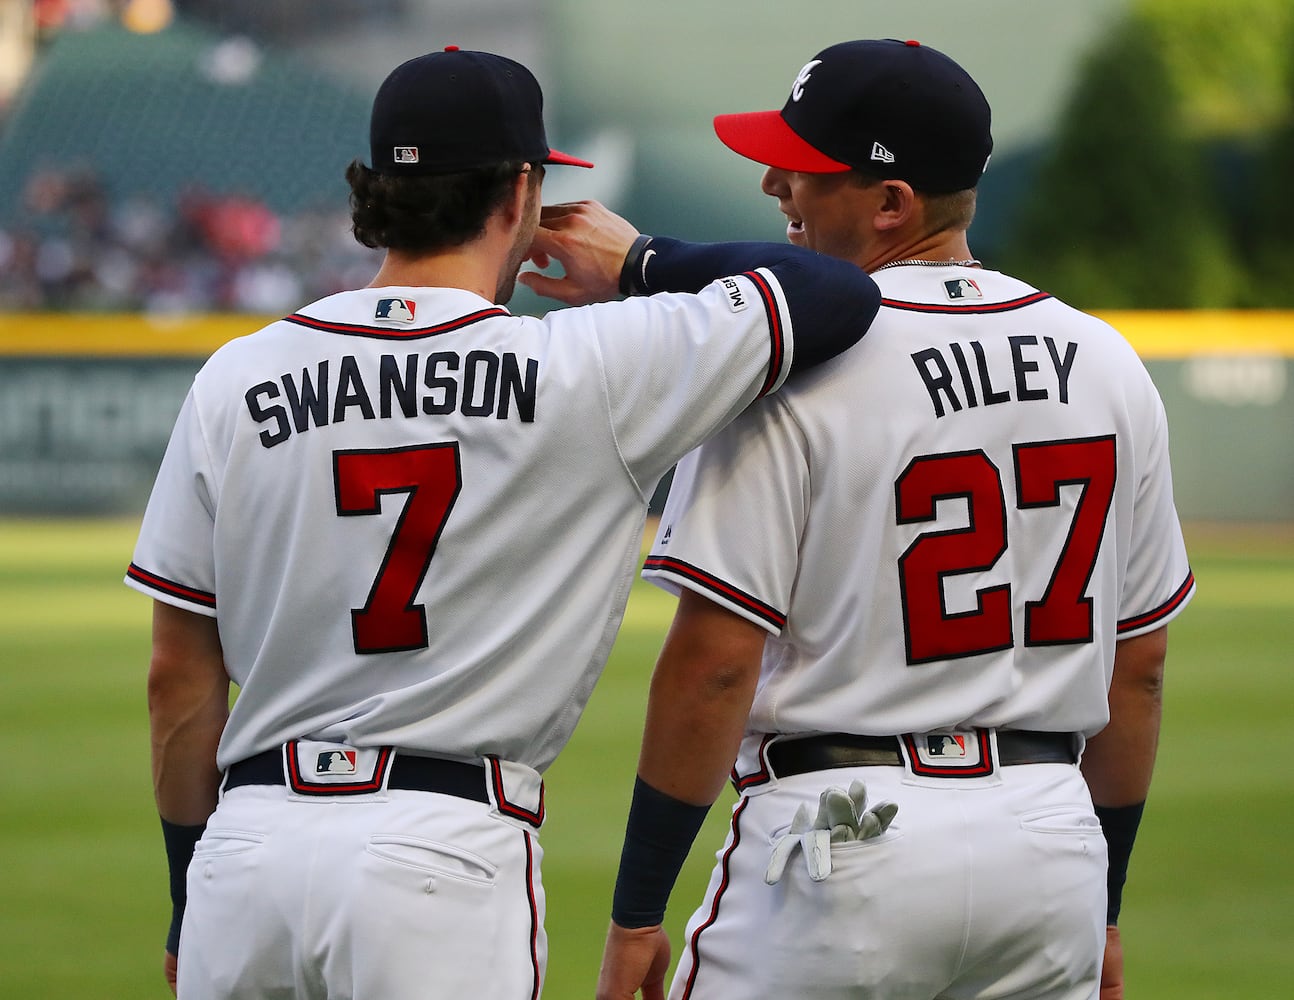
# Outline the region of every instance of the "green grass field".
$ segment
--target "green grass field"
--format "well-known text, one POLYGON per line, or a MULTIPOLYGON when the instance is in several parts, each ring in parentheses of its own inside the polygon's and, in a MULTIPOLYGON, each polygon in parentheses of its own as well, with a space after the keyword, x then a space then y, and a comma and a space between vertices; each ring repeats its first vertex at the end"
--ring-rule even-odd
MULTIPOLYGON (((167 915, 164 863, 149 781, 144 681, 148 650, 149 601, 120 584, 136 531, 132 521, 0 521, 0 972, 0 997, 36 1000, 144 1000, 169 996, 159 973, 167 915)), ((1200 594, 1173 626, 1163 739, 1156 781, 1134 861, 1122 919, 1130 996, 1136 1000, 1285 999, 1294 981, 1294 763, 1294 624, 1294 534, 1243 534, 1195 529, 1188 533, 1200 594)), ((550 936, 549 998, 591 996, 636 755, 647 679, 673 600, 639 583, 611 663, 568 750, 548 774, 549 821, 543 833, 550 936)), ((723 831, 726 808, 716 808, 682 877, 669 920, 676 944, 690 905, 698 898, 723 831)))

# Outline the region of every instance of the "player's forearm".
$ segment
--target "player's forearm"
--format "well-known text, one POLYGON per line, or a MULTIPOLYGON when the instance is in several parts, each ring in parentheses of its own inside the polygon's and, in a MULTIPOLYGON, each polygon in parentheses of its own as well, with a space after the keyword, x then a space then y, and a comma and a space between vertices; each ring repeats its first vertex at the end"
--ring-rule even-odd
POLYGON ((693 592, 685 590, 653 674, 638 775, 658 790, 686 802, 709 806, 718 795, 728 777, 746 725, 759 674, 765 631, 693 592))
POLYGON ((1116 650, 1115 668, 1109 696, 1111 720, 1105 729, 1090 740, 1084 754, 1082 766, 1108 847, 1107 888, 1107 925, 1113 927, 1118 921, 1129 864, 1149 789, 1156 754, 1162 709, 1163 670, 1167 647, 1167 627, 1120 642, 1116 650))
POLYGON ((229 683, 214 621, 156 602, 154 616, 153 649, 148 682, 148 698, 153 784, 159 814, 170 823, 190 825, 204 823, 215 806, 221 776, 216 764, 216 750, 228 716, 229 683))
POLYGON ((151 749, 154 792, 159 814, 169 821, 180 824, 202 824, 215 808, 221 776, 216 764, 216 751, 227 714, 227 708, 220 714, 220 704, 227 701, 227 687, 224 696, 214 693, 204 704, 164 707, 165 699, 160 700, 158 709, 152 714, 151 749))
POLYGON ((790 312, 795 333, 794 368, 800 371, 829 359, 860 340, 880 308, 880 292, 874 281, 854 264, 788 244, 749 242, 713 243, 690 243, 665 237, 651 237, 649 243, 636 244, 626 261, 621 288, 625 293, 695 292, 719 278, 767 267, 778 278, 790 312))
POLYGON ((1082 769, 1095 803, 1101 806, 1124 806, 1143 802, 1148 794, 1157 750, 1162 712, 1163 671, 1167 648, 1167 627, 1120 642, 1117 647, 1114 674, 1109 696, 1111 722, 1089 741, 1083 757, 1082 769))
POLYGON ((613 921, 624 928, 650 927, 661 922, 672 887, 710 805, 717 796, 730 769, 743 732, 758 677, 764 638, 763 630, 691 592, 685 590, 653 676, 644 740, 613 901, 613 921))
POLYGON ((707 806, 717 798, 727 781, 744 731, 758 673, 758 662, 753 669, 722 663, 699 664, 691 659, 662 660, 653 677, 638 771, 640 777, 656 788, 685 802, 707 806))

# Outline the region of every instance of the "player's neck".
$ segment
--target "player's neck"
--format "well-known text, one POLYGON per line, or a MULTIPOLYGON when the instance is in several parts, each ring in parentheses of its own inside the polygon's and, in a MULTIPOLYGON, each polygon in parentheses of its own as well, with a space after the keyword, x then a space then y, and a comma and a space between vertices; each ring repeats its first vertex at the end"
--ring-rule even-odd
POLYGON ((907 239, 901 239, 876 248, 875 252, 862 265, 864 270, 871 272, 884 265, 907 260, 923 260, 935 262, 965 261, 973 259, 965 231, 944 232, 907 239))
POLYGON ((463 289, 474 293, 489 301, 495 301, 500 263, 485 249, 474 243, 431 254, 413 254, 389 249, 378 272, 368 287, 442 287, 463 289))

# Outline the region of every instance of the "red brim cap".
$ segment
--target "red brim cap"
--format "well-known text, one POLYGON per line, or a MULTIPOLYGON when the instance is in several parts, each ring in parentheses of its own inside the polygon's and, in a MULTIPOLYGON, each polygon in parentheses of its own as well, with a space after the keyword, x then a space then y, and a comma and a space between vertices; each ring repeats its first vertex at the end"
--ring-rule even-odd
POLYGON ((738 154, 760 163, 785 170, 809 173, 838 173, 852 169, 849 165, 836 160, 819 151, 800 136, 785 122, 780 110, 720 115, 714 118, 715 133, 723 143, 738 154))
POLYGON ((547 164, 567 165, 588 168, 593 168, 594 164, 592 162, 569 155, 550 148, 548 155, 543 162, 547 164))

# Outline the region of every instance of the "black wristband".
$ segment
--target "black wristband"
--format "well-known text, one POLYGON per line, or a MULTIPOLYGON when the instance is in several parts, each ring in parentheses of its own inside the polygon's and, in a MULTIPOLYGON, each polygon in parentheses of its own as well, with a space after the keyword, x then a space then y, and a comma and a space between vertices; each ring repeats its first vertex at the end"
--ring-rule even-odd
POLYGON ((170 894, 172 905, 172 916, 166 943, 166 951, 173 955, 178 955, 180 931, 187 898, 186 880, 188 868, 198 842, 206 828, 206 824, 196 825, 181 825, 172 823, 162 818, 161 822, 168 863, 170 894))
POLYGON ((644 255, 653 238, 648 235, 639 235, 631 245, 623 263, 619 278, 619 289, 622 294, 627 296, 647 294, 642 265, 644 255))
POLYGON ((709 810, 708 806, 691 805, 659 791, 638 778, 635 784, 612 906, 612 919, 623 928, 651 927, 662 922, 670 893, 697 834, 709 810))
POLYGON ((1141 802, 1133 805, 1118 807, 1095 806, 1095 812, 1100 822, 1108 847, 1107 896, 1107 926, 1116 926, 1121 906, 1122 892, 1126 879, 1129 860, 1145 804, 1141 802))

